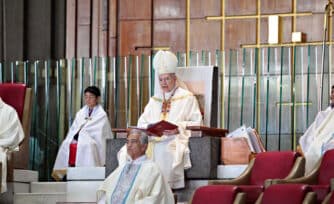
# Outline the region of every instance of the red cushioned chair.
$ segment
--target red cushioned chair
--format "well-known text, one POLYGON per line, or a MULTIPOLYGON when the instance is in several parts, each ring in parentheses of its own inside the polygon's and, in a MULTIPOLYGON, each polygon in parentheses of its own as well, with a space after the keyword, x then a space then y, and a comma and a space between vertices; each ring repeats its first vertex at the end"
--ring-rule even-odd
POLYGON ((206 185, 208 186, 203 186, 198 188, 195 192, 190 203, 193 204, 241 204, 245 203, 245 194, 240 192, 240 190, 237 186, 217 185, 206 185))
POLYGON ((288 179, 300 177, 304 174, 305 160, 300 154, 292 151, 270 151, 257 154, 256 157, 251 160, 246 170, 238 177, 234 179, 230 180, 214 180, 210 181, 210 184, 219 184, 238 185, 241 191, 246 193, 246 203, 254 203, 262 192, 265 186, 267 186, 271 184, 272 179, 288 179))
POLYGON ((17 112, 21 122, 25 136, 24 140, 20 143, 20 151, 12 153, 11 159, 7 162, 8 167, 8 171, 7 180, 10 181, 12 180, 13 169, 28 169, 29 161, 29 147, 30 125, 31 121, 32 99, 32 92, 31 88, 27 88, 26 85, 17 83, 2 83, 0 86, 0 96, 5 103, 12 106, 17 112))
POLYGON ((265 190, 258 199, 256 203, 257 204, 283 204, 281 203, 288 204, 315 204, 316 202, 316 194, 313 192, 311 192, 311 188, 309 186, 302 184, 275 184, 277 185, 272 185, 265 189, 265 190))
POLYGON ((329 192, 330 190, 330 183, 332 178, 334 178, 334 150, 328 150, 318 162, 313 170, 307 175, 299 178, 286 180, 287 181, 273 181, 273 183, 300 183, 307 184, 311 187, 312 191, 316 192, 317 196, 317 203, 321 203, 329 192))

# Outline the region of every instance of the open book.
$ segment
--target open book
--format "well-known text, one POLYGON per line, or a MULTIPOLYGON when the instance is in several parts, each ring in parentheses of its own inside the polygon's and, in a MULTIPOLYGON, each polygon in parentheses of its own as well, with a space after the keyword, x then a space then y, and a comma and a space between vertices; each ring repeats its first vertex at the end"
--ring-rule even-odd
POLYGON ((162 120, 156 123, 152 124, 151 124, 147 127, 146 132, 147 130, 148 134, 156 136, 162 136, 164 131, 167 130, 173 130, 178 128, 178 126, 174 124, 164 120, 162 120))

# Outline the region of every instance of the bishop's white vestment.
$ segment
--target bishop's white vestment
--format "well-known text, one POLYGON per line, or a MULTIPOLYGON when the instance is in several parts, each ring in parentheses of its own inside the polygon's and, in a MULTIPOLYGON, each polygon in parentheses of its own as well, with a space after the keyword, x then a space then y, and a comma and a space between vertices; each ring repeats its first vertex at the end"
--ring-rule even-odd
POLYGON ((133 161, 129 160, 123 165, 118 167, 111 174, 103 183, 97 192, 98 204, 116 204, 120 203, 127 204, 174 204, 174 198, 171 190, 160 170, 158 166, 144 155, 133 161))
POLYGON ((22 128, 21 123, 18 117, 16 110, 12 107, 3 102, 0 97, 0 160, 2 164, 2 176, 1 189, 1 193, 7 191, 6 183, 7 167, 7 153, 11 152, 12 151, 17 151, 20 143, 24 138, 24 133, 22 128))
POLYGON ((106 113, 103 109, 101 105, 96 105, 93 110, 89 117, 89 110, 88 106, 85 106, 77 112, 75 119, 65 139, 61 145, 58 152, 54 166, 53 173, 53 177, 56 179, 62 179, 63 175, 66 171, 64 170, 68 167, 69 155, 69 149, 70 145, 73 140, 74 136, 79 133, 77 146, 76 161, 75 166, 81 167, 85 166, 86 167, 102 166, 105 165, 106 146, 106 139, 112 137, 111 127, 106 113))
POLYGON ((321 157, 325 151, 329 150, 334 148, 334 108, 328 107, 327 109, 318 113, 314 121, 304 134, 300 139, 299 142, 303 152, 306 159, 306 165, 305 169, 306 173, 310 172, 321 157))
MULTIPOLYGON (((162 106, 164 98, 162 93, 158 93, 150 99, 138 121, 138 127, 145 128, 150 124, 164 120, 176 124, 178 127, 179 134, 170 136, 154 137, 153 136, 149 137, 149 146, 146 153, 150 159, 157 163, 166 179, 173 189, 182 188, 184 187, 184 169, 187 169, 191 167, 190 152, 188 145, 188 141, 190 136, 190 131, 185 129, 188 126, 197 126, 202 124, 202 117, 196 97, 190 92, 180 87, 177 87, 174 93, 170 92, 165 94, 165 99, 171 99, 169 111, 166 115, 162 114, 162 106)), ((125 161, 126 149, 125 145, 120 151, 118 155, 119 157, 119 164, 125 161)))

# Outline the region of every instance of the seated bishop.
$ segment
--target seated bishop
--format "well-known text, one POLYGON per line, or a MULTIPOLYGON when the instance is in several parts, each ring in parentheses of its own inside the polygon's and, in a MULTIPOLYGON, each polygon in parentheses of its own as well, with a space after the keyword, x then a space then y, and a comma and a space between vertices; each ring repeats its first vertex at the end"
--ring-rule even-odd
POLYGON ((306 159, 305 171, 308 173, 312 170, 317 162, 321 157, 324 153, 326 151, 330 149, 334 149, 334 90, 334 84, 331 88, 331 94, 330 98, 331 100, 331 104, 328 108, 323 111, 320 111, 317 115, 314 121, 299 140, 300 146, 304 155, 306 159))
MULTIPOLYGON (((153 124, 163 120, 167 121, 176 125, 178 128, 164 131, 162 136, 150 136, 147 152, 148 157, 158 164, 171 188, 176 189, 184 187, 184 169, 191 168, 190 153, 188 142, 191 132, 185 128, 188 126, 197 126, 202 124, 202 117, 196 97, 191 92, 187 90, 183 83, 179 81, 176 75, 177 64, 178 62, 177 58, 172 52, 166 51, 158 51, 154 57, 153 62, 153 66, 158 75, 159 85, 160 89, 155 91, 155 95, 150 99, 138 121, 137 127, 146 128, 153 124)), ((126 150, 124 146, 118 154, 119 163, 123 163, 126 159, 126 150)))
POLYGON ((19 117, 15 109, 2 101, 0 96, 0 160, 2 165, 1 174, 1 193, 8 191, 7 190, 6 182, 7 170, 7 153, 9 152, 18 150, 19 143, 24 139, 24 134, 19 117))
POLYGON ((128 134, 126 148, 129 156, 128 160, 113 171, 103 183, 97 192, 98 204, 136 203, 149 204, 170 204, 174 203, 174 198, 171 190, 159 168, 153 161, 149 160, 145 154, 148 144, 148 137, 145 131, 137 129, 131 129, 128 134))

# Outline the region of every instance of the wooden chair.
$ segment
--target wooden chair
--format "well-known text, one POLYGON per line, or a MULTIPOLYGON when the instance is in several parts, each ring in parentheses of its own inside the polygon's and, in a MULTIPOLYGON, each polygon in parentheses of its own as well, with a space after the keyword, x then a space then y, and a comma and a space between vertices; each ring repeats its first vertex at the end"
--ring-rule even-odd
POLYGON ((0 96, 4 102, 13 107, 17 112, 21 122, 25 136, 24 140, 20 144, 18 152, 13 152, 7 164, 7 180, 12 182, 13 178, 13 169, 28 169, 29 163, 29 142, 31 121, 32 103, 32 89, 27 87, 23 84, 15 83, 4 83, 0 85, 0 96))

